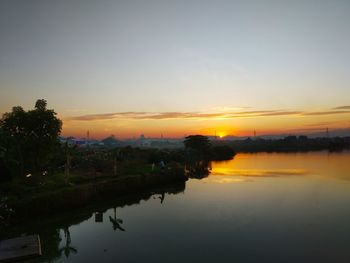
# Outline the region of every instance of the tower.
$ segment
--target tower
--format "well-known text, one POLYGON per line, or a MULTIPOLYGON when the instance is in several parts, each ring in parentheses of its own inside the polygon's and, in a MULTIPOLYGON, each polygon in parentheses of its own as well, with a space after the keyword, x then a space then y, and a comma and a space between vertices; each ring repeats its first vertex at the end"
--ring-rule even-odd
POLYGON ((87 130, 87 136, 86 143, 88 147, 89 143, 89 141, 90 137, 89 139, 90 133, 89 135, 89 130, 87 130))

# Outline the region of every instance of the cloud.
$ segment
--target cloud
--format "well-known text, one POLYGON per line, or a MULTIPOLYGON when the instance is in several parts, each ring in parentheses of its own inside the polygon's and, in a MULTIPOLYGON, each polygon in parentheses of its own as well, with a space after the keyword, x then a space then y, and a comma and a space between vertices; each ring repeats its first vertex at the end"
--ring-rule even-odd
POLYGON ((333 108, 333 110, 350 110, 350 106, 341 106, 333 108))
POLYGON ((249 111, 246 110, 242 111, 213 112, 119 112, 111 113, 95 114, 75 116, 67 118, 65 120, 72 121, 88 121, 101 120, 118 119, 141 120, 157 120, 180 119, 197 119, 201 120, 210 119, 225 119, 244 118, 263 117, 286 116, 317 116, 324 115, 345 114, 350 113, 350 111, 343 110, 321 111, 310 112, 302 111, 280 110, 253 110, 249 111))
POLYGON ((148 113, 142 112, 115 112, 117 113, 113 113, 95 114, 85 115, 70 117, 65 120, 69 120, 88 121, 95 120, 104 120, 122 118, 131 118, 142 117, 140 116, 145 115, 148 113))
POLYGON ((300 128, 290 129, 287 131, 296 132, 313 132, 324 131, 324 128, 319 127, 317 128, 300 128))
POLYGON ((311 112, 306 112, 302 113, 302 115, 307 116, 311 116, 326 115, 343 114, 350 113, 350 111, 344 111, 346 110, 341 111, 337 110, 339 111, 327 111, 311 112))
POLYGON ((305 124, 304 126, 314 127, 317 126, 315 127, 329 125, 336 123, 334 122, 317 122, 319 123, 305 124))
POLYGON ((133 119, 138 120, 147 119, 152 120, 175 119, 204 119, 219 118, 228 119, 232 118, 253 117, 269 116, 288 115, 293 115, 301 113, 297 111, 283 111, 266 110, 262 111, 246 111, 238 112, 216 113, 190 112, 154 112, 156 113, 148 112, 121 112, 98 114, 85 115, 70 117, 65 120, 89 121, 96 120, 121 119, 133 119))
POLYGON ((272 116, 287 115, 297 115, 303 113, 299 111, 277 111, 275 112, 271 112, 258 115, 261 116, 272 116))

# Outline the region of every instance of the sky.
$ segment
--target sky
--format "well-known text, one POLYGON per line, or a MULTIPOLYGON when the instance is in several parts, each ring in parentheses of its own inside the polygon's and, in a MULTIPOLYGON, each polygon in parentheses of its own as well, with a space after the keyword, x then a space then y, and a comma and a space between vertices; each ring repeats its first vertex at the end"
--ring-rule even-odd
POLYGON ((10 111, 13 106, 21 105, 26 109, 32 109, 37 99, 47 99, 48 107, 55 110, 63 121, 63 136, 84 136, 89 129, 91 137, 100 138, 113 134, 118 138, 132 138, 144 133, 146 137, 178 137, 196 133, 212 135, 216 132, 221 135, 250 135, 254 129, 258 134, 308 132, 323 130, 327 127, 334 129, 350 127, 350 1, 264 0, 229 1, 179 0, 106 1, 50 0, 1 0, 0 8, 0 114, 10 111))

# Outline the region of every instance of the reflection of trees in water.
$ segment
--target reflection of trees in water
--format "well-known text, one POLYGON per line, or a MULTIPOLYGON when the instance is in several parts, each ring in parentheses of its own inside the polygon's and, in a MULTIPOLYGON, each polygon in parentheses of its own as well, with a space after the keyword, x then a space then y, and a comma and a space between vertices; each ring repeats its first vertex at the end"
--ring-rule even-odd
POLYGON ((61 252, 59 250, 59 246, 61 241, 60 230, 56 228, 53 228, 49 227, 51 228, 41 228, 46 232, 41 232, 40 235, 41 242, 43 254, 41 257, 39 257, 37 262, 54 262, 62 256, 61 252))
POLYGON ((158 196, 153 196, 153 199, 159 199, 161 204, 163 204, 165 197, 165 193, 166 192, 162 191, 159 193, 155 193, 153 194, 158 196))
POLYGON ((166 195, 182 193, 185 189, 185 182, 181 182, 168 187, 164 187, 150 190, 146 192, 112 200, 105 200, 96 204, 88 209, 83 209, 70 213, 66 213, 63 215, 58 215, 54 218, 49 218, 46 220, 37 220, 29 222, 25 222, 19 226, 10 231, 12 236, 19 236, 24 233, 31 234, 39 234, 42 241, 42 249, 43 255, 34 262, 57 262, 63 257, 67 258, 74 254, 78 253, 77 248, 71 245, 72 243, 72 238, 69 229, 72 225, 76 225, 90 219, 93 214, 97 211, 104 213, 112 207, 114 208, 114 215, 108 218, 113 225, 114 230, 126 231, 122 226, 123 220, 117 217, 116 208, 138 204, 142 201, 147 201, 155 195, 163 202, 166 195), (31 231, 28 233, 28 228, 31 231), (61 230, 63 230, 63 236, 61 230))
POLYGON ((71 239, 70 232, 68 227, 65 227, 63 230, 65 238, 65 245, 60 249, 59 250, 60 254, 64 253, 65 257, 67 258, 69 257, 71 253, 75 254, 77 253, 77 249, 71 246, 71 239))
POLYGON ((165 198, 165 192, 162 192, 160 195, 159 199, 160 199, 161 204, 162 204, 165 198))
POLYGON ((185 171, 188 175, 190 178, 194 178, 201 179, 206 177, 210 174, 211 166, 211 162, 207 160, 203 160, 201 159, 197 160, 193 159, 187 162, 186 161, 185 171))
POLYGON ((123 224, 123 220, 119 218, 116 217, 116 206, 114 209, 114 217, 109 216, 109 219, 113 226, 113 230, 116 231, 117 229, 121 231, 125 231, 125 229, 120 225, 123 224))

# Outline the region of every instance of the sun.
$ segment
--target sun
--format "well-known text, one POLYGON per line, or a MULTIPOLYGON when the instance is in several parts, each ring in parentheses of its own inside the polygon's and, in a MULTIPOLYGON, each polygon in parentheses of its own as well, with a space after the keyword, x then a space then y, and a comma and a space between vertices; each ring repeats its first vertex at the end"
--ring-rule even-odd
POLYGON ((225 135, 224 133, 223 133, 219 133, 218 136, 220 139, 226 136, 225 135))

